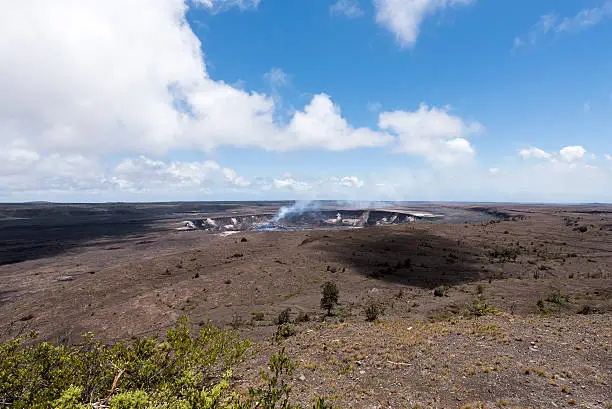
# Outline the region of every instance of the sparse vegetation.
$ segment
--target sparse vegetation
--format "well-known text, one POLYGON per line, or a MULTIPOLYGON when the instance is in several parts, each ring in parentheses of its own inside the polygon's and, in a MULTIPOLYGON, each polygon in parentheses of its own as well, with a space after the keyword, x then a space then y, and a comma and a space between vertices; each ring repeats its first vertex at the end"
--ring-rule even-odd
POLYGON ((467 316, 483 316, 493 314, 497 314, 498 310, 492 306, 484 302, 476 301, 468 308, 465 314, 467 316))
POLYGON ((435 288, 433 294, 437 297, 441 297, 446 296, 450 288, 450 285, 448 284, 444 284, 435 288))
POLYGON ((262 312, 251 312, 252 319, 255 321, 262 321, 264 320, 265 314, 262 312))
POLYGON ((493 249, 489 251, 489 260, 492 262, 496 261, 501 263, 506 262, 515 262, 518 256, 520 255, 521 251, 520 247, 516 246, 509 246, 507 247, 498 247, 493 249))
POLYGON ((577 312, 578 314, 585 315, 592 314, 597 312, 595 308, 588 304, 584 304, 577 312))
POLYGON ((546 301, 560 305, 561 305, 569 301, 569 296, 565 295, 563 295, 559 292, 558 291, 552 293, 547 296, 546 301))
POLYGON ((277 325, 281 325, 286 324, 290 322, 290 315, 291 309, 287 308, 280 312, 275 321, 276 326, 277 325))
POLYGON ((281 341, 292 336, 296 334, 295 330, 292 326, 288 325, 279 325, 275 333, 274 337, 276 341, 281 341))
POLYGON ((301 323, 310 321, 310 317, 308 313, 300 311, 294 320, 294 323, 301 323))
POLYGON ((239 328, 243 323, 242 318, 237 312, 233 314, 232 321, 230 325, 233 329, 235 329, 239 328))

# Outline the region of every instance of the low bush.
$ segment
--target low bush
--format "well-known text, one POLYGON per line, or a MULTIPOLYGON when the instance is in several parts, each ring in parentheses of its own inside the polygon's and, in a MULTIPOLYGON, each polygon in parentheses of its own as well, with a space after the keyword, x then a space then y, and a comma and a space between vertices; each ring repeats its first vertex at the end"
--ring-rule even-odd
POLYGON ((467 316, 475 316, 477 317, 495 314, 499 311, 495 307, 483 302, 474 302, 467 310, 465 314, 467 316))
POLYGON ((521 253, 520 247, 509 246, 507 247, 501 247, 495 248, 489 251, 489 259, 492 263, 494 261, 503 262, 515 262, 517 258, 521 253))
POLYGON ((296 334, 295 330, 292 326, 288 325, 279 325, 276 331, 274 336, 275 340, 279 342, 296 334))
POLYGON ((294 323, 301 323, 310 321, 310 317, 308 313, 304 312, 299 312, 295 319, 294 318, 294 323))
POLYGON ((435 288, 433 294, 437 297, 441 297, 446 296, 450 288, 450 285, 448 284, 444 284, 435 288))
POLYGON ((590 305, 588 304, 584 304, 577 312, 578 314, 585 315, 592 314, 597 312, 597 310, 590 305))
POLYGON ((546 299, 546 301, 560 305, 561 305, 569 301, 569 296, 565 295, 563 295, 559 292, 556 292, 549 294, 546 299))
POLYGON ((371 322, 375 321, 378 317, 378 316, 384 312, 384 308, 381 304, 373 300, 369 300, 364 307, 364 314, 366 318, 366 321, 371 322))
POLYGON ((290 315, 291 309, 287 308, 282 311, 279 314, 276 320, 275 319, 275 324, 280 325, 286 324, 290 322, 290 315))
MULTIPOLYGON (((144 337, 135 339, 132 343, 121 342, 111 346, 95 341, 93 334, 86 334, 79 345, 56 345, 46 342, 36 343, 36 334, 31 333, 0 345, 0 401, 4 407, 15 409, 84 409, 92 407, 114 409, 189 409, 193 408, 224 409, 276 408, 299 409, 289 403, 289 388, 284 378, 290 374, 292 366, 288 356, 282 351, 270 359, 271 374, 262 375, 264 385, 259 388, 250 388, 248 397, 233 390, 230 383, 233 368, 245 359, 254 343, 242 340, 236 332, 220 330, 212 326, 205 326, 196 334, 190 333, 187 320, 182 318, 175 327, 167 331, 165 340, 144 337)), ((323 400, 317 399, 312 409, 331 409, 323 400)))
POLYGON ((263 321, 265 316, 266 315, 262 312, 251 312, 253 322, 254 321, 263 321))

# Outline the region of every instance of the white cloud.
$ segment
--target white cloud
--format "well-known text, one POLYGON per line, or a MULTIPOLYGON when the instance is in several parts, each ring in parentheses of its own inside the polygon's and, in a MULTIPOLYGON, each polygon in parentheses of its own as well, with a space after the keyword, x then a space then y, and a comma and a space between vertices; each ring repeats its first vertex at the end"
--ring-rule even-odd
POLYGON ((524 45, 524 43, 522 39, 518 37, 515 37, 514 39, 513 48, 515 49, 519 48, 524 45))
POLYGON ((226 10, 233 7, 237 7, 242 10, 253 9, 257 8, 261 0, 191 0, 195 3, 201 5, 208 8, 214 13, 226 10))
POLYGON ((282 69, 278 68, 273 68, 263 75, 265 79, 270 85, 273 89, 277 89, 287 85, 290 82, 289 75, 285 73, 282 69))
POLYGON ((363 187, 365 183, 357 177, 355 176, 346 176, 341 178, 333 177, 329 180, 333 183, 337 184, 338 186, 352 188, 359 188, 363 187))
POLYGON ((500 170, 499 168, 490 168, 488 169, 489 173, 494 174, 498 174, 500 170))
POLYGON ((567 146, 560 149, 558 153, 550 153, 535 147, 526 148, 519 151, 520 156, 524 159, 534 158, 539 159, 546 159, 553 163, 559 160, 569 163, 573 163, 583 159, 585 157, 586 151, 584 147, 580 146, 567 146))
POLYGON ((368 102, 367 107, 367 109, 371 112, 379 112, 382 108, 382 104, 379 102, 368 102))
POLYGON ((554 13, 550 13, 541 16, 539 21, 536 25, 539 29, 545 33, 546 33, 552 30, 555 26, 556 22, 558 18, 554 13))
POLYGON ((559 156, 561 160, 571 163, 582 159, 587 151, 581 146, 566 146, 559 151, 559 156))
POLYGON ((609 18, 612 18, 612 1, 607 0, 599 7, 589 8, 581 10, 574 17, 566 17, 555 26, 555 30, 560 32, 563 31, 578 31, 595 25, 609 18))
POLYGON ((330 6, 330 12, 334 15, 343 15, 349 18, 355 18, 363 16, 363 11, 361 9, 357 0, 338 0, 330 6))
POLYGON ((528 147, 530 148, 521 149, 519 153, 522 158, 525 159, 533 158, 542 159, 551 159, 553 156, 549 153, 545 151, 535 147, 528 147))
POLYGON ((607 160, 608 160, 612 161, 612 155, 606 154, 604 154, 604 158, 607 160))
POLYGON ((379 128, 397 133, 398 143, 397 150, 403 152, 424 157, 430 163, 438 165, 450 165, 471 159, 476 152, 466 138, 470 134, 481 132, 484 128, 479 122, 467 122, 456 116, 451 115, 446 107, 442 109, 421 104, 418 110, 414 112, 398 111, 380 113, 379 128))
MULTIPOLYGON (((530 44, 535 44, 540 37, 549 34, 555 34, 581 31, 596 25, 612 17, 612 0, 606 0, 598 7, 588 8, 581 10, 571 17, 561 17, 555 13, 548 13, 541 16, 539 21, 533 26, 528 36, 530 44)), ((516 38, 522 42, 522 39, 516 38)), ((515 45, 517 40, 515 38, 515 45)))
POLYGON ((283 175, 285 176, 279 179, 274 179, 272 185, 275 189, 295 191, 301 192, 308 191, 312 190, 312 185, 306 182, 297 180, 290 175, 283 175))
MULTIPOLYGON (((121 153, 161 155, 172 149, 195 149, 209 150, 222 145, 244 146, 284 150, 311 148, 339 150, 381 145, 391 140, 386 135, 364 128, 354 129, 339 115, 340 110, 326 94, 316 95, 303 111, 295 113, 289 128, 276 120, 275 112, 279 109, 273 97, 242 89, 211 78, 207 72, 199 41, 185 20, 186 6, 182 0, 135 0, 125 3, 96 0, 89 1, 68 0, 61 2, 4 2, 0 14, 0 60, 12 62, 0 65, 0 140, 4 146, 23 141, 24 146, 41 151, 90 155, 121 153)), ((256 6, 258 1, 211 1, 206 6, 220 8, 234 6, 243 8, 256 6)), ((268 77, 278 86, 288 81, 282 70, 273 70, 268 77)))
POLYGON ((585 113, 589 113, 591 110, 591 105, 590 101, 586 101, 583 105, 583 110, 585 113))
POLYGON ((138 191, 171 189, 179 191, 189 189, 208 189, 213 186, 218 185, 229 187, 245 187, 251 184, 237 174, 234 170, 222 167, 214 161, 194 162, 184 162, 174 161, 168 162, 153 160, 143 156, 136 158, 128 158, 121 161, 112 171, 109 177, 123 189, 138 191))
POLYGON ((295 113, 287 129, 287 137, 282 140, 276 140, 274 148, 283 151, 285 145, 308 148, 321 145, 332 151, 339 151, 348 149, 352 147, 373 147, 385 145, 392 141, 393 137, 385 133, 372 131, 368 128, 352 128, 341 115, 339 107, 334 105, 328 95, 320 94, 314 96, 310 104, 305 107, 303 111, 295 113))
POLYGON ((374 5, 376 9, 376 19, 377 23, 384 27, 395 35, 398 42, 401 46, 412 46, 416 43, 420 30, 420 26, 425 18, 439 11, 448 7, 469 5, 475 2, 472 0, 374 0, 374 5))
POLYGON ((365 182, 356 176, 348 176, 340 177, 334 176, 327 178, 312 178, 304 180, 298 179, 288 173, 279 178, 275 178, 270 182, 263 180, 258 184, 267 186, 267 190, 273 189, 293 192, 299 195, 307 195, 301 197, 308 197, 315 199, 329 194, 340 193, 346 193, 354 189, 359 189, 365 186, 365 182))

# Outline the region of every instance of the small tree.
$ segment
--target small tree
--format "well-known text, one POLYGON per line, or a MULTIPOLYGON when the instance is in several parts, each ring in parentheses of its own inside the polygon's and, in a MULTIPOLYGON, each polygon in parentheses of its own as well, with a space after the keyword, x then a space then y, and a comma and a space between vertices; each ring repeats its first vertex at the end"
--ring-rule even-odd
POLYGON ((334 306, 338 304, 338 296, 339 292, 337 287, 335 283, 331 282, 327 282, 322 285, 322 289, 321 308, 327 310, 327 314, 331 316, 331 311, 334 306))

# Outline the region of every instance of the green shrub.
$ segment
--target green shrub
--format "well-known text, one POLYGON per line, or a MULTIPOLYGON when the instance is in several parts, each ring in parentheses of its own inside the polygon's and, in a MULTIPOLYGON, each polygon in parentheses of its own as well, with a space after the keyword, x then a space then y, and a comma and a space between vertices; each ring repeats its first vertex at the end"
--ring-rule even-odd
MULTIPOLYGON (((290 389, 287 378, 293 373, 295 366, 283 350, 270 359, 270 373, 263 372, 264 385, 250 389, 248 397, 231 390, 230 381, 233 367, 243 360, 253 345, 250 341, 241 340, 236 332, 220 330, 212 326, 206 326, 195 335, 189 332, 187 320, 183 317, 175 327, 167 331, 164 341, 153 338, 138 338, 132 343, 122 342, 111 347, 95 341, 92 334, 85 335, 81 344, 72 346, 35 343, 35 333, 29 334, 0 345, 0 401, 5 407, 13 409, 84 409, 93 407, 116 409, 237 409, 300 409, 289 402, 290 389)), ((320 398, 314 402, 313 409, 333 409, 320 398)))
POLYGON ((495 314, 499 311, 495 307, 483 302, 475 302, 467 309, 466 314, 468 316, 478 316, 476 317, 484 316, 492 314, 495 314))
POLYGON ((0 345, 0 399, 14 409, 27 408, 47 408, 52 401, 54 408, 81 408, 79 402, 107 402, 113 408, 156 407, 164 402, 174 400, 177 408, 188 402, 199 403, 204 396, 203 392, 210 391, 223 380, 229 370, 243 359, 253 343, 242 340, 234 331, 223 331, 211 326, 204 327, 196 336, 190 333, 186 319, 181 319, 175 327, 167 331, 165 342, 154 338, 138 338, 132 344, 123 342, 109 346, 97 342, 92 334, 84 335, 82 343, 73 346, 55 345, 45 342, 36 344, 34 333, 0 345), (117 389, 121 392, 108 399, 117 389))
POLYGON ((288 325, 279 325, 275 333, 275 340, 277 341, 281 341, 294 335, 295 335, 296 331, 295 330, 292 326, 288 325))
POLYGON ((378 317, 378 316, 384 312, 383 306, 373 300, 369 300, 364 307, 364 314, 366 318, 366 321, 371 322, 375 321, 378 317))
POLYGON ((257 321, 263 321, 265 316, 266 315, 262 312, 251 312, 252 318, 252 320, 257 321))

